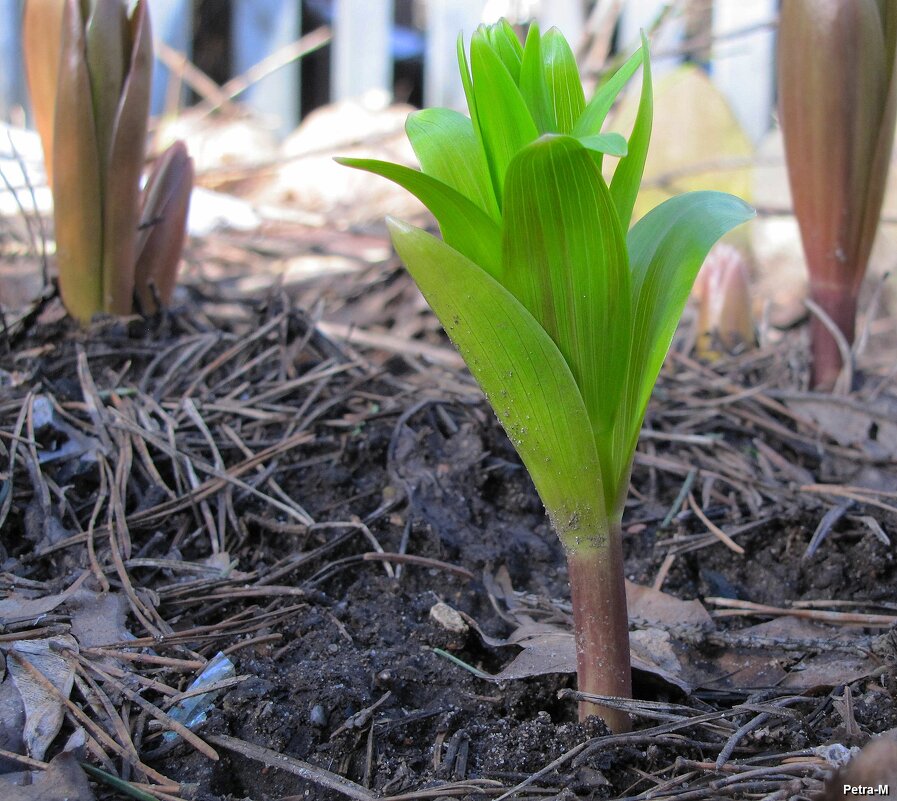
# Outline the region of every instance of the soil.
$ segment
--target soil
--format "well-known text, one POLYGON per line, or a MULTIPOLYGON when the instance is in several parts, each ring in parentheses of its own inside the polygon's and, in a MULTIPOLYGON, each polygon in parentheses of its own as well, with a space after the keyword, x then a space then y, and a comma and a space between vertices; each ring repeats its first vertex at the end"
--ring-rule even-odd
MULTIPOLYGON (((111 594, 134 590, 153 611, 148 628, 129 606, 129 634, 156 637, 151 653, 183 661, 227 652, 241 681, 221 691, 196 733, 217 749, 216 762, 182 741, 164 742, 149 717, 119 693, 112 693, 144 762, 180 786, 176 796, 203 799, 342 798, 369 788, 371 798, 493 798, 526 781, 514 798, 672 798, 805 798, 818 791, 830 765, 822 756, 826 745, 861 746, 873 735, 897 727, 894 666, 884 661, 875 675, 799 693, 793 713, 756 719, 794 691, 681 689, 648 673, 636 672, 636 697, 661 705, 637 707, 635 732, 612 737, 599 720, 576 721, 576 702, 560 691, 575 687, 575 676, 555 673, 496 683, 464 667, 497 674, 520 649, 490 645, 470 624, 455 630, 433 617, 440 602, 466 615, 489 637, 506 638, 516 625, 493 588, 505 570, 519 597, 563 611, 568 592, 564 556, 531 482, 499 425, 466 373, 394 354, 359 354, 318 332, 304 314, 273 296, 232 309, 195 293, 185 306, 152 322, 102 322, 85 335, 58 318, 52 301, 6 338, 0 369, 8 385, 0 405, 0 464, 16 463, 1 541, 5 587, 32 585, 57 593, 92 566, 84 532, 96 524, 93 548, 111 594), (93 458, 76 455, 38 464, 24 445, 10 458, 14 436, 34 437, 44 451, 58 453, 77 431, 97 445, 93 458), (312 771, 303 777, 232 745, 224 736, 300 760, 312 771), (36 396, 49 398, 66 424, 27 429, 36 396), (688 716, 718 711, 732 727, 688 723, 688 716), (742 724, 730 752, 731 767, 713 768, 717 757, 742 724), (120 513, 102 500, 117 485, 122 491, 120 513), (115 568, 114 547, 123 549, 125 570, 115 568), (355 783, 349 790, 334 785, 331 773, 355 783), (259 451, 269 459, 235 469, 259 451), (241 482, 214 480, 227 471, 241 482)), ((649 586, 666 570, 662 591, 719 610, 712 598, 751 602, 785 610, 802 601, 835 602, 830 609, 893 614, 897 575, 893 551, 866 517, 890 534, 897 519, 882 495, 863 495, 835 522, 813 556, 804 555, 821 518, 844 498, 801 491, 801 475, 846 486, 862 472, 890 487, 892 459, 834 439, 789 411, 775 392, 799 386, 801 341, 792 340, 709 367, 693 364, 679 340, 645 423, 657 436, 642 440, 624 521, 627 577, 649 586), (680 495, 688 480, 694 498, 715 526, 738 535, 742 556, 716 539, 680 495), (756 443, 759 438, 782 458, 779 464, 756 443)), ((196 673, 172 664, 121 663, 129 669, 182 691, 196 673)), ((719 617, 719 630, 733 633, 769 615, 719 617)), ((698 639, 695 660, 714 657, 714 643, 698 639)), ((429 345, 446 347, 429 322, 429 345)), ((65 611, 41 625, 66 625, 65 611)), ((100 782, 94 791, 109 798, 116 792, 100 782)), ((144 697, 159 704, 163 696, 144 687, 144 697)), ((874 637, 888 628, 849 629, 874 637)))

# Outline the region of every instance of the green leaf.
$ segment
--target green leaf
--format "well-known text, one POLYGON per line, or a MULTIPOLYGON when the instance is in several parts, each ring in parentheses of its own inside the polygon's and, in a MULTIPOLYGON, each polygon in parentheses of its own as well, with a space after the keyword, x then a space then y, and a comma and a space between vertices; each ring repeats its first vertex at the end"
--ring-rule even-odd
POLYGON ((470 119, 455 111, 441 108, 432 108, 412 113, 406 121, 406 132, 418 158, 423 172, 443 182, 474 202, 495 220, 500 222, 500 214, 490 179, 485 156, 470 119))
POLYGON ((599 88, 577 121, 573 132, 575 136, 580 137, 599 133, 603 125, 607 115, 625 85, 631 78, 642 63, 646 51, 640 48, 599 88))
POLYGON ((557 123, 550 97, 542 61, 541 38, 538 26, 534 21, 530 26, 525 43, 520 75, 520 90, 530 111, 540 133, 556 132, 557 123))
POLYGON ((498 23, 490 26, 481 26, 480 30, 484 32, 487 40, 502 62, 515 82, 519 81, 523 50, 515 31, 506 19, 502 18, 498 23))
POLYGON ((726 232, 754 216, 754 210, 740 199, 726 193, 703 191, 676 196, 656 207, 635 224, 628 235, 628 246, 631 265, 634 318, 630 371, 624 406, 627 417, 626 433, 630 449, 634 450, 648 401, 697 274, 711 247, 726 232))
POLYGON ((436 218, 445 241, 494 277, 498 278, 501 274, 501 233, 498 224, 478 206, 456 190, 433 177, 405 166, 372 159, 348 158, 336 158, 338 163, 377 174, 398 184, 419 198, 436 218))
POLYGON ((479 124, 475 98, 474 94, 470 68, 464 44, 463 33, 459 33, 456 43, 456 48, 459 70, 467 104, 469 113, 474 129, 478 136, 480 128, 479 124))
POLYGON ((542 37, 542 54, 546 79, 556 122, 556 132, 564 134, 572 133, 577 121, 584 111, 585 99, 581 81, 575 57, 565 38, 556 28, 552 28, 542 37))
POLYGON ((576 383, 559 350, 528 311, 503 287, 458 252, 424 232, 397 220, 388 221, 395 248, 485 393, 528 470, 557 531, 566 547, 574 552, 578 546, 601 543, 582 542, 582 535, 607 534, 607 522, 603 515, 604 500, 597 456, 591 438, 583 435, 589 425, 588 416, 576 383))
POLYGON ((611 182, 610 189, 623 230, 628 230, 631 220, 632 212, 642 179, 650 141, 653 116, 653 99, 650 62, 646 37, 642 33, 643 73, 643 80, 638 111, 628 142, 628 154, 618 164, 611 182))
POLYGON ((537 138, 539 134, 529 110, 517 85, 501 61, 483 37, 474 37, 471 43, 471 63, 473 79, 473 88, 480 132, 486 153, 496 197, 501 207, 504 181, 507 168, 515 154, 523 147, 537 138))
POLYGON ((586 405, 599 452, 605 485, 612 489, 620 479, 618 459, 611 453, 610 432, 614 425, 628 366, 631 323, 629 265, 623 233, 618 223, 609 192, 588 151, 571 136, 545 136, 519 153, 508 172, 503 239, 504 284, 539 322, 559 348, 574 375, 586 405))
POLYGON ((601 154, 605 154, 617 157, 625 157, 627 153, 627 143, 625 139, 622 135, 613 132, 604 134, 597 134, 586 136, 578 137, 578 141, 588 150, 601 154))

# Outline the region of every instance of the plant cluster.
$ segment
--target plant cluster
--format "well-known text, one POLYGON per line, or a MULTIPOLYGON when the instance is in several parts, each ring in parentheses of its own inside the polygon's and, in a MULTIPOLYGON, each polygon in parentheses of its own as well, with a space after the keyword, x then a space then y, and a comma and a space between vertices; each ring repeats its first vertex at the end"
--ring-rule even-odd
MULTIPOLYGON (((692 192, 666 201, 629 228, 642 176, 652 127, 652 88, 647 42, 586 102, 573 52, 560 32, 531 26, 523 45, 507 21, 479 28, 471 38, 469 60, 459 37, 458 58, 470 116, 435 107, 411 114, 405 126, 422 171, 371 159, 341 159, 342 163, 390 178, 417 196, 437 218, 443 240, 393 218, 388 221, 394 246, 486 395, 527 468, 566 551, 573 599, 580 691, 600 695, 629 696, 631 683, 620 523, 635 449, 650 395, 696 275, 710 247, 725 232, 754 214, 740 199, 717 192, 692 192), (617 95, 641 65, 642 85, 637 117, 628 138, 601 130, 617 95), (616 158, 609 183, 604 177, 606 157, 616 158)), ((626 729, 629 718, 615 710, 584 701, 579 714, 599 713, 614 730, 626 729)))
POLYGON ((126 315, 137 309, 147 313, 170 300, 185 235, 185 223, 193 181, 193 165, 182 142, 175 143, 156 161, 143 191, 139 188, 145 159, 153 56, 147 0, 137 0, 130 14, 125 0, 25 0, 23 34, 26 71, 36 123, 43 145, 47 174, 53 195, 57 265, 61 298, 71 315, 86 324, 97 312, 126 315))

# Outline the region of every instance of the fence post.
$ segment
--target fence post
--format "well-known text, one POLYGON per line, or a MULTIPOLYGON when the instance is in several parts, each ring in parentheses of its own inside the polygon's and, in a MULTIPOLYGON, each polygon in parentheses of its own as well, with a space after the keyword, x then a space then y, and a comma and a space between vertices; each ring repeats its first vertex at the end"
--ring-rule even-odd
POLYGON ((21 16, 20 3, 8 1, 0 6, 0 117, 8 119, 11 111, 16 106, 25 104, 24 70, 22 58, 20 28, 21 30, 21 16))
MULTIPOLYGON (((262 59, 280 48, 295 42, 300 37, 301 17, 301 3, 294 0, 235 0, 231 18, 232 34, 233 72, 239 76, 262 59)), ((280 134, 286 134, 295 128, 299 120, 300 98, 299 63, 291 62, 251 86, 242 97, 257 110, 278 120, 280 134)))
POLYGON ((774 33, 772 27, 760 28, 732 38, 725 38, 731 33, 775 22, 777 14, 777 0, 716 0, 713 4, 713 23, 714 49, 711 71, 712 79, 726 98, 737 119, 753 142, 758 143, 771 126, 774 95, 774 33))
POLYGON ((582 0, 549 0, 541 3, 538 15, 538 20, 541 31, 546 31, 552 27, 557 27, 564 35, 576 52, 582 39, 585 19, 585 10, 582 0))
POLYGON ((466 46, 471 35, 482 19, 484 0, 426 0, 426 38, 424 72, 424 102, 426 106, 437 106, 462 110, 467 107, 458 69, 456 50, 456 41, 459 33, 463 33, 466 46))
MULTIPOLYGON (((638 47, 640 30, 650 33, 652 27, 669 4, 668 0, 628 0, 624 3, 619 24, 618 43, 627 55, 638 47)), ((681 18, 673 17, 665 20, 660 29, 651 36, 652 74, 657 77, 676 68, 681 62, 681 56, 666 55, 677 48, 684 36, 684 24, 681 18)))
MULTIPOLYGON (((153 38, 162 41, 173 49, 184 54, 189 60, 192 50, 192 0, 150 0, 149 7, 153 38)), ((166 112, 169 100, 177 101, 179 107, 186 97, 186 87, 181 86, 176 98, 170 96, 170 81, 178 79, 172 75, 167 67, 157 58, 153 66, 153 74, 151 104, 151 113, 156 116, 166 112)))
POLYGON ((363 98, 374 105, 386 105, 391 101, 393 84, 391 34, 393 23, 393 0, 335 0, 334 33, 332 57, 332 96, 335 101, 357 98, 363 98))

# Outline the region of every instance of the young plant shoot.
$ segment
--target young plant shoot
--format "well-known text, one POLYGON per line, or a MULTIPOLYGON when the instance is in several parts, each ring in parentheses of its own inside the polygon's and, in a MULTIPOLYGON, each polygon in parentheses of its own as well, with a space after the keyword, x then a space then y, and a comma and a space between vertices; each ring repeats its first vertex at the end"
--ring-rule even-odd
MULTIPOLYGON (((897 4, 883 0, 783 0, 778 37, 779 110, 795 215, 799 224, 809 276, 809 295, 839 329, 848 344, 853 343, 859 290, 866 270, 881 213, 894 137, 897 91, 894 66, 897 59, 897 4)), ((822 320, 814 315, 810 327, 812 366, 811 383, 816 389, 832 389, 844 363, 839 345, 822 320)))
MULTIPOLYGON (((698 269, 715 240, 753 215, 751 209, 735 197, 709 191, 678 196, 655 208, 627 233, 644 166, 652 123, 652 89, 646 43, 586 102, 573 53, 563 36, 554 28, 542 36, 533 24, 522 47, 511 25, 503 21, 491 27, 481 26, 472 36, 469 62, 459 37, 458 56, 470 117, 437 107, 410 114, 406 129, 423 171, 375 160, 341 159, 342 163, 388 177, 417 196, 438 219, 442 240, 399 220, 388 220, 394 246, 480 385, 529 472, 568 557, 581 692, 629 698, 631 678, 620 525, 634 453, 647 403, 698 269), (629 140, 600 130, 616 96, 641 64, 644 73, 639 109, 629 140), (619 158, 609 186, 601 175, 604 155, 619 158)), ((629 728, 629 716, 606 706, 581 702, 580 717, 598 713, 615 732, 629 728)))
POLYGON ((176 143, 157 160, 144 193, 139 188, 144 164, 153 56, 147 0, 137 0, 129 14, 130 3, 125 0, 26 0, 23 15, 23 36, 26 73, 54 201, 55 234, 60 293, 69 314, 86 324, 95 313, 131 314, 137 302, 140 311, 155 311, 158 300, 167 304, 173 288, 185 232, 186 218, 193 181, 193 165, 182 143, 176 143))
POLYGON ((695 349, 699 358, 712 362, 720 359, 724 354, 752 348, 755 340, 748 271, 744 258, 738 249, 725 243, 718 243, 711 250, 698 275, 691 294, 698 301, 697 333, 695 349))

